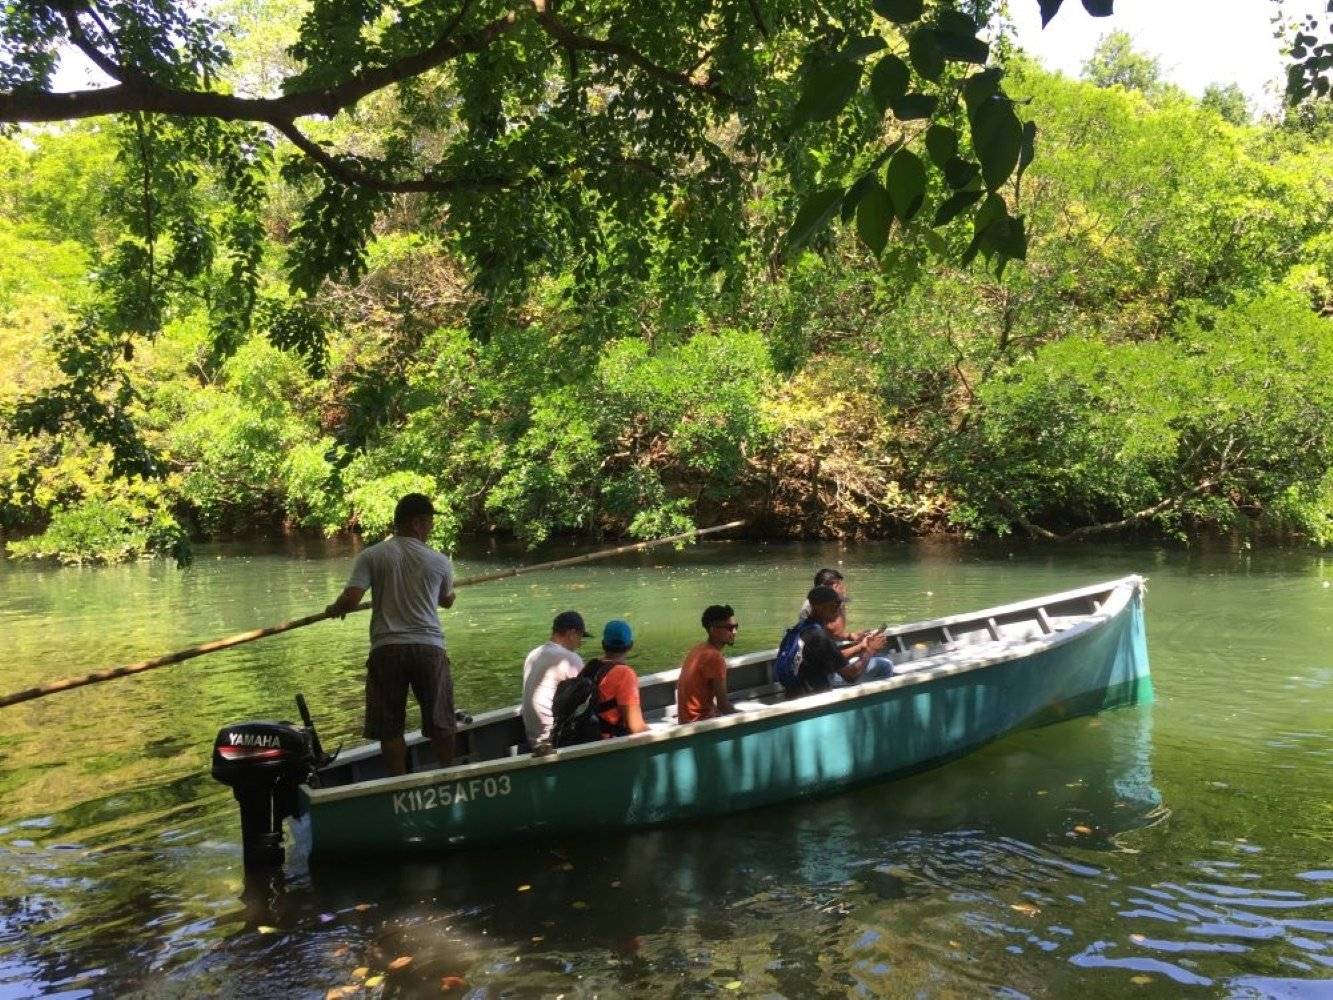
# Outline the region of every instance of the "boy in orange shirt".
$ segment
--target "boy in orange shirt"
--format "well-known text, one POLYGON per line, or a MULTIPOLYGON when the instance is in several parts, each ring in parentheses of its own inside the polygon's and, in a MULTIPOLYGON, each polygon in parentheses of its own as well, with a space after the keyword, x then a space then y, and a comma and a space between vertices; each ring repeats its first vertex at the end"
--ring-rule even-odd
POLYGON ((702 613, 701 623, 707 634, 707 639, 690 650, 686 655, 677 683, 677 705, 678 723, 684 724, 735 712, 728 698, 726 678, 727 665, 722 650, 735 642, 738 627, 732 607, 724 605, 711 605, 702 613))

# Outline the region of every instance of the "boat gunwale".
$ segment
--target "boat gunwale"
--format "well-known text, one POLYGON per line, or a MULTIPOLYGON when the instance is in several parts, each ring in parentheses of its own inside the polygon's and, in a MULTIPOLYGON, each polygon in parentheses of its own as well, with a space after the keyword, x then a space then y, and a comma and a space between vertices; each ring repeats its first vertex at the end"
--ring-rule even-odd
MULTIPOLYGON (((917 631, 960 621, 972 621, 1100 593, 1111 594, 1097 611, 1083 616, 1067 629, 1008 645, 993 641, 977 645, 971 650, 951 649, 915 662, 921 664, 884 679, 831 690, 792 701, 780 701, 760 709, 698 721, 582 745, 538 757, 529 753, 322 788, 300 786, 312 807, 350 798, 387 793, 537 767, 546 767, 599 754, 614 753, 789 716, 811 714, 840 702, 848 702, 1006 663, 1062 646, 1104 625, 1124 613, 1134 595, 1142 590, 1146 578, 1134 574, 1109 582, 973 612, 896 627, 889 634, 917 631)), ((771 660, 776 649, 743 655, 727 662, 729 668, 771 660)), ((679 668, 640 677, 640 685, 678 675, 679 668)), ((518 714, 518 705, 479 715, 474 724, 490 717, 518 714)))

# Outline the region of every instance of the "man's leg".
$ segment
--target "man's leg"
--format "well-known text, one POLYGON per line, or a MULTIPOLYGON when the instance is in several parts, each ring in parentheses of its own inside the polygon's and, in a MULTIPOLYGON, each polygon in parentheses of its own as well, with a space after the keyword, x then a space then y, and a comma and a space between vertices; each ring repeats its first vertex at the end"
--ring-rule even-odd
POLYGON ((452 681, 449 660, 444 650, 432 647, 418 647, 423 653, 423 669, 413 672, 412 686, 422 711, 422 731, 430 738, 439 766, 443 768, 451 766, 454 754, 454 732, 456 724, 452 681))
POLYGON ((443 735, 432 735, 431 740, 437 758, 441 767, 446 768, 452 765, 454 749, 454 735, 450 733, 443 735))
POLYGON ((401 735, 395 738, 381 740, 380 744, 383 763, 388 774, 394 776, 406 774, 406 757, 407 751, 405 738, 401 735))
POLYGON ((379 740, 383 765, 389 776, 406 774, 407 753, 404 735, 408 682, 401 663, 401 650, 393 645, 371 651, 367 666, 365 723, 364 734, 367 738, 379 740))

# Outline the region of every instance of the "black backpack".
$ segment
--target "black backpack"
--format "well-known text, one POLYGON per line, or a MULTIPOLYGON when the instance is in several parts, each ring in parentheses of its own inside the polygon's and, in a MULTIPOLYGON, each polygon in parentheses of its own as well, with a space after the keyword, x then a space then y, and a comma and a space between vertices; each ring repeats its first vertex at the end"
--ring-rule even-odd
POLYGON ((601 681, 615 664, 594 658, 587 663, 578 675, 559 682, 554 693, 552 703, 553 724, 550 737, 552 745, 558 748, 599 741, 605 733, 621 735, 626 731, 620 726, 610 726, 602 721, 599 713, 615 707, 615 700, 598 701, 598 689, 601 681))
POLYGON ((773 662, 772 673, 774 680, 781 684, 787 693, 791 694, 799 690, 798 674, 802 663, 805 638, 812 628, 819 627, 819 623, 810 617, 797 623, 785 631, 773 662))

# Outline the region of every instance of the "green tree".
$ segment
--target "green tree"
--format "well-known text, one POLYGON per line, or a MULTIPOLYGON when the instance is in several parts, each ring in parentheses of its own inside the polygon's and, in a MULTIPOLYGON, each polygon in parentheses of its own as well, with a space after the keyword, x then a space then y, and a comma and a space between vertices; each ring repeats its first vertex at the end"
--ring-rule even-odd
POLYGON ((1224 120, 1236 125, 1248 124, 1252 118, 1248 100, 1239 86, 1234 83, 1223 85, 1214 83, 1207 86, 1201 100, 1202 106, 1218 113, 1224 120))
POLYGON ((1082 77, 1100 87, 1118 86, 1148 94, 1156 92, 1161 85, 1161 72, 1158 58, 1135 48, 1133 38, 1126 31, 1116 30, 1103 36, 1092 54, 1082 67, 1082 77))

